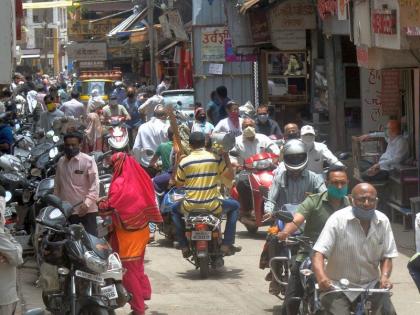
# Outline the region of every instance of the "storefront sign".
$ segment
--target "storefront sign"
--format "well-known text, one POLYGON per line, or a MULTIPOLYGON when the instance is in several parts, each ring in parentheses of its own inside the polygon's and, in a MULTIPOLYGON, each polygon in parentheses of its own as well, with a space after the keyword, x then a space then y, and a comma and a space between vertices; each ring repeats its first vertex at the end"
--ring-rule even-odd
POLYGON ((68 46, 68 55, 73 59, 79 61, 98 61, 107 59, 107 48, 106 43, 92 43, 86 42, 88 43, 78 43, 68 46))
POLYGON ((306 50, 306 34, 305 30, 297 30, 285 31, 277 30, 271 32, 272 44, 279 49, 284 50, 306 50))
POLYGON ((382 107, 382 114, 384 115, 393 116, 398 115, 401 103, 400 86, 400 70, 382 70, 382 93, 381 97, 382 101, 381 103, 382 107))
POLYGON ((270 23, 271 31, 286 30, 295 30, 316 29, 316 18, 315 9, 311 1, 307 0, 290 0, 285 2, 281 3, 269 11, 269 19, 270 23))
POLYGON ((108 33, 116 26, 121 22, 121 19, 108 19, 90 24, 88 20, 68 20, 68 34, 70 41, 78 38, 82 38, 88 36, 102 36, 108 33))
POLYGON ((226 39, 225 42, 225 61, 228 62, 254 62, 258 59, 256 55, 236 55, 232 46, 232 40, 230 39, 226 39))
POLYGON ((169 39, 183 41, 188 41, 188 37, 185 31, 183 22, 179 13, 178 10, 170 10, 165 12, 159 19, 163 31, 164 37, 169 39))
POLYGON ((207 73, 217 75, 222 75, 223 73, 223 64, 216 64, 210 63, 209 66, 209 72, 207 73))
POLYGON ((334 15, 336 14, 337 8, 337 0, 318 0, 317 5, 318 12, 321 19, 324 20, 327 16, 334 15))
POLYGON ((84 69, 104 69, 105 67, 105 62, 103 61, 80 61, 79 64, 79 68, 84 69))
POLYGON ((229 33, 227 27, 207 27, 201 29, 201 61, 214 62, 225 62, 225 39, 229 38, 229 33))
POLYGON ((378 34, 393 35, 397 33, 397 27, 396 10, 374 10, 372 13, 372 29, 375 34, 378 34))
POLYGON ((267 16, 266 11, 259 10, 255 10, 250 12, 250 17, 249 15, 250 21, 251 33, 252 39, 254 43, 263 43, 270 42, 270 30, 267 16))

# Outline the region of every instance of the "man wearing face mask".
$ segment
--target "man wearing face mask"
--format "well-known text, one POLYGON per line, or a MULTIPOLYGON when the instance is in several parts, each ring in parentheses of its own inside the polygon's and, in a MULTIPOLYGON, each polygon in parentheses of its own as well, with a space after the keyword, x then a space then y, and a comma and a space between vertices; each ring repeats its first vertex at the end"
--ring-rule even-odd
POLYGON ((228 117, 221 120, 219 122, 215 127, 214 132, 228 133, 232 133, 235 137, 241 135, 242 131, 241 127, 243 120, 239 115, 239 106, 236 102, 232 101, 229 101, 226 106, 227 114, 228 112, 228 117))
POLYGON ((212 124, 206 120, 206 112, 203 107, 199 107, 195 109, 195 120, 191 128, 191 132, 200 132, 206 135, 207 137, 213 132, 214 128, 213 124, 212 124))
POLYGON ((47 95, 44 97, 44 101, 46 105, 47 109, 47 111, 41 113, 38 123, 38 127, 44 131, 45 132, 46 132, 52 129, 54 120, 58 119, 59 118, 64 117, 64 113, 61 110, 57 109, 57 105, 54 101, 53 97, 51 95, 47 95))
POLYGON ((292 139, 298 139, 300 136, 299 132, 299 128, 297 124, 293 123, 289 123, 284 126, 284 138, 286 141, 292 139))
MULTIPOLYGON (((305 223, 303 235, 310 238, 314 243, 317 240, 328 218, 336 211, 350 205, 350 202, 347 196, 348 188, 348 178, 344 166, 333 166, 329 169, 326 180, 327 186, 327 191, 308 196, 298 207, 294 215, 293 222, 286 224, 283 230, 277 234, 278 238, 283 241, 296 232, 305 223)), ((298 252, 295 263, 291 269, 291 274, 289 279, 281 314, 298 314, 299 302, 295 302, 295 297, 303 297, 304 289, 301 283, 299 268, 301 264, 310 254, 306 247, 301 247, 298 252)), ((272 280, 270 284, 270 293, 276 293, 280 291, 280 287, 276 281, 272 280)), ((278 244, 277 238, 274 243, 278 244)))
POLYGON ((279 126, 275 121, 269 118, 268 110, 268 106, 266 105, 260 105, 257 109, 256 132, 262 134, 263 134, 271 138, 278 139, 282 138, 284 136, 283 135, 279 126))
MULTIPOLYGON (((332 281, 338 281, 344 278, 349 280, 350 284, 354 284, 359 287, 370 288, 376 287, 385 288, 393 288, 390 279, 392 268, 392 259, 398 256, 398 253, 389 219, 381 212, 376 210, 377 202, 377 193, 374 187, 367 183, 362 183, 355 186, 352 192, 352 205, 335 212, 327 221, 313 249, 312 268, 315 273, 320 291, 328 291, 332 289, 332 281), (325 268, 324 259, 328 259, 328 263, 325 268)), ((336 292, 321 297, 321 302, 326 314, 350 314, 350 310, 354 307, 361 293, 347 292, 336 292)), ((392 315, 396 313, 389 296, 385 294, 373 294, 370 298, 372 315, 392 315)))
POLYGON ((301 133, 301 139, 307 147, 308 153, 308 162, 307 169, 312 171, 318 174, 323 174, 324 161, 326 161, 329 166, 335 165, 344 166, 338 159, 328 148, 325 144, 321 143, 315 141, 315 131, 313 127, 309 125, 306 125, 301 128, 300 135, 301 133))
POLYGON ((374 164, 367 161, 361 161, 359 168, 363 172, 362 179, 366 181, 379 181, 388 179, 390 171, 394 169, 399 164, 409 157, 409 146, 407 141, 401 134, 401 125, 399 121, 395 120, 389 120, 386 127, 385 132, 378 132, 360 136, 358 141, 366 141, 373 137, 384 137, 388 144, 386 150, 380 158, 378 163, 374 164))
MULTIPOLYGON (((235 143, 236 141, 235 147, 232 151, 236 153, 239 165, 243 165, 245 160, 256 154, 264 152, 270 152, 280 156, 280 150, 276 144, 268 137, 255 131, 255 122, 249 118, 244 118, 242 125, 243 134, 235 138, 235 143)), ((246 220, 245 218, 251 214, 253 202, 252 201, 252 193, 249 180, 249 171, 243 170, 237 175, 236 180, 237 189, 239 193, 239 199, 241 207, 241 219, 246 220)))
POLYGON ((116 94, 112 94, 110 97, 109 105, 105 106, 103 109, 102 114, 105 121, 107 121, 113 117, 122 116, 126 121, 131 120, 131 116, 130 115, 124 106, 118 103, 118 99, 116 94))
POLYGON ((73 205, 83 202, 74 209, 74 214, 70 216, 69 220, 71 224, 82 224, 88 233, 93 235, 97 235, 97 227, 96 218, 98 210, 97 206, 97 202, 99 195, 99 179, 97 166, 94 158, 86 154, 80 152, 80 149, 83 137, 80 133, 76 132, 64 135, 64 151, 65 155, 60 158, 57 165, 55 180, 54 194, 64 201, 66 201, 73 205))

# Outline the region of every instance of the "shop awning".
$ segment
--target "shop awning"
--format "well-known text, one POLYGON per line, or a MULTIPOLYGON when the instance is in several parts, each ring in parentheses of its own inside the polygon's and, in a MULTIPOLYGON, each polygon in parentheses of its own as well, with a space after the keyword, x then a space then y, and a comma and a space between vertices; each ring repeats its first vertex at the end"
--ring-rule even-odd
POLYGON ((21 58, 24 59, 35 59, 40 58, 40 55, 38 54, 33 54, 29 55, 22 55, 21 58))
MULTIPOLYGON (((143 28, 144 26, 141 22, 142 20, 146 18, 147 12, 147 8, 144 9, 140 11, 136 9, 133 10, 133 14, 124 20, 113 29, 109 32, 107 36, 111 37, 120 35, 120 33, 123 33, 131 31, 143 28), (137 25, 137 23, 141 24, 142 25, 137 25)), ((126 34, 129 35, 129 33, 126 34)))

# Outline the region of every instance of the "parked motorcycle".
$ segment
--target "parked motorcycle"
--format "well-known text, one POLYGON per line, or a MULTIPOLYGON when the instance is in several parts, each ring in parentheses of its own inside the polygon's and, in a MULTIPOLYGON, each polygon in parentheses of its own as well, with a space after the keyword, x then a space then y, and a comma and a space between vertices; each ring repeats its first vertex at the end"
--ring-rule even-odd
POLYGON ((68 315, 107 314, 112 314, 114 310, 125 305, 130 297, 121 282, 122 276, 122 265, 118 256, 113 252, 106 240, 91 235, 86 232, 82 225, 70 225, 67 218, 72 214, 74 206, 62 201, 57 196, 48 195, 43 198, 50 206, 43 209, 37 218, 37 222, 46 228, 40 240, 40 252, 43 261, 57 267, 59 290, 43 290, 42 297, 47 308, 53 315, 64 314, 68 315))
MULTIPOLYGON (((244 168, 249 174, 249 181, 252 192, 253 212, 248 215, 250 216, 241 216, 240 220, 245 226, 250 233, 256 233, 259 227, 263 225, 262 218, 264 214, 264 205, 265 199, 268 195, 268 192, 274 177, 273 173, 276 167, 278 156, 272 153, 264 152, 252 156, 245 160, 244 168)), ((233 186, 230 193, 233 198, 239 201, 239 194, 236 186, 233 186)))

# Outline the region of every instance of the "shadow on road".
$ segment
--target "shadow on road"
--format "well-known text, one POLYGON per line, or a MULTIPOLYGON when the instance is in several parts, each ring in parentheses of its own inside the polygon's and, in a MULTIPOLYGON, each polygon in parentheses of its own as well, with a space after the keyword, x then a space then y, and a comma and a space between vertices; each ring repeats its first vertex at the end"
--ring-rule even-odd
MULTIPOLYGON (((222 269, 214 270, 210 269, 209 278, 207 279, 211 280, 232 279, 241 279, 243 274, 243 269, 234 269, 220 268, 222 269)), ((204 280, 200 278, 200 271, 195 269, 190 269, 186 271, 181 273, 177 273, 177 276, 184 279, 193 280, 204 280)))
MULTIPOLYGON (((265 312, 270 313, 272 312, 273 315, 281 315, 282 312, 281 311, 282 306, 280 305, 276 305, 271 309, 264 309, 265 312)), ((279 303, 281 304, 280 300, 279 303)))
POLYGON ((252 234, 247 231, 238 231, 236 234, 236 238, 239 239, 250 239, 261 240, 265 239, 267 234, 266 229, 266 227, 262 227, 265 229, 254 234, 252 234))
POLYGON ((152 312, 148 312, 148 314, 153 315, 168 315, 170 314, 166 313, 155 311, 150 311, 152 312))

